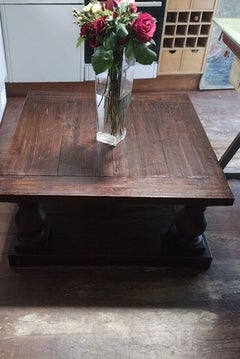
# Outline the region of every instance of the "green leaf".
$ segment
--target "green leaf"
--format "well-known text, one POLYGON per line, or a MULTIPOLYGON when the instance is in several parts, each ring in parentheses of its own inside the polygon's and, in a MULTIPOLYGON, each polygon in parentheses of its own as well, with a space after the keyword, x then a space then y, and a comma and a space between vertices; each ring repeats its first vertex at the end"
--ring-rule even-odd
POLYGON ((131 40, 129 40, 126 47, 125 52, 126 58, 130 58, 134 55, 133 48, 133 44, 131 40))
POLYGON ((156 43, 153 38, 152 40, 151 38, 150 43, 151 45, 156 46, 156 43))
POLYGON ((117 40, 117 34, 112 31, 104 37, 103 41, 103 45, 106 50, 109 50, 114 48, 116 44, 117 40))
POLYGON ((128 31, 125 24, 119 23, 118 25, 117 23, 116 29, 117 35, 123 38, 126 38, 128 34, 128 31))
POLYGON ((136 61, 144 65, 149 65, 153 63, 151 62, 157 61, 157 54, 152 50, 144 43, 140 43, 136 41, 134 41, 133 44, 133 52, 136 58, 136 61))
POLYGON ((94 70, 96 74, 98 74, 105 71, 110 68, 113 62, 113 51, 111 50, 105 50, 103 46, 102 46, 97 47, 97 48, 92 56, 92 65, 94 70))
POLYGON ((85 39, 82 37, 78 37, 76 44, 76 47, 79 47, 85 39))

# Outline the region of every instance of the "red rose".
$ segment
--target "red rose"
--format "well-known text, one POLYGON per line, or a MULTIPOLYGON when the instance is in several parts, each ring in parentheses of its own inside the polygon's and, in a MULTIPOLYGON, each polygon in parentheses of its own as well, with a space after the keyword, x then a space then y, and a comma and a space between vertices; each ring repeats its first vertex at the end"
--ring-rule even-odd
POLYGON ((80 31, 80 35, 81 37, 85 37, 88 36, 89 32, 90 32, 90 28, 89 24, 83 24, 81 27, 80 31))
POLYGON ((151 40, 152 39, 156 29, 156 25, 155 20, 149 13, 140 13, 136 20, 133 21, 132 26, 133 32, 137 40, 138 40, 145 43, 151 40))
POLYGON ((113 19, 115 19, 119 17, 119 14, 117 12, 113 11, 113 15, 112 13, 113 19))
POLYGON ((89 44, 90 47, 95 48, 98 46, 99 46, 99 44, 96 34, 92 33, 93 34, 90 34, 88 38, 89 44))
POLYGON ((93 28, 96 32, 96 33, 100 34, 106 31, 107 25, 106 18, 104 17, 102 17, 97 19, 93 22, 92 26, 93 28))
POLYGON ((102 4, 104 4, 106 9, 112 11, 113 11, 114 7, 116 7, 119 1, 115 0, 105 0, 107 1, 103 1, 102 4))

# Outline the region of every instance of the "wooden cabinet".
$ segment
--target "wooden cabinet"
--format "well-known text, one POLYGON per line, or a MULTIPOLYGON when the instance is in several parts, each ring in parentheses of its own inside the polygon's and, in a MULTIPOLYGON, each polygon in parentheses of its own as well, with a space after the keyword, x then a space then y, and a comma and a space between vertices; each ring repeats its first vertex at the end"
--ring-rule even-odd
POLYGON ((164 22, 160 56, 159 61, 158 74, 174 74, 183 73, 187 74, 198 73, 202 73, 203 71, 209 37, 211 30, 212 20, 215 8, 216 8, 217 0, 204 0, 200 1, 196 0, 168 0, 166 8, 165 18, 164 22))

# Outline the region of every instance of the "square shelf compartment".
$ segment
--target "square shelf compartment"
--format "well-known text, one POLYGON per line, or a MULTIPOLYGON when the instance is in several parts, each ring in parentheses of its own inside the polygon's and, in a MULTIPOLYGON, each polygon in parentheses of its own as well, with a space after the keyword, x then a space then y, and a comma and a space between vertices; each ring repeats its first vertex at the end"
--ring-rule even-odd
POLYGON ((211 23, 213 15, 213 12, 205 11, 202 13, 202 20, 200 21, 204 22, 211 23))
POLYGON ((198 35, 200 30, 200 25, 189 25, 188 28, 188 35, 198 35))
POLYGON ((174 48, 183 48, 185 45, 185 37, 176 37, 174 41, 174 48))
POLYGON ((177 25, 176 30, 176 35, 185 35, 187 30, 187 25, 177 25))
POLYGON ((208 38, 207 36, 203 37, 198 37, 197 42, 197 47, 203 47, 205 48, 207 44, 208 38))
POLYGON ((202 13, 200 12, 191 12, 190 17, 190 22, 192 22, 197 23, 201 21, 202 13))
POLYGON ((173 44, 174 38, 170 37, 172 38, 164 38, 163 43, 163 48, 173 48, 173 44))
POLYGON ((178 19, 178 13, 176 12, 167 12, 166 23, 176 23, 178 19))
POLYGON ((196 37, 188 37, 186 40, 186 44, 185 46, 189 48, 194 48, 196 47, 197 39, 196 37))
POLYGON ((210 25, 202 25, 200 30, 200 34, 203 35, 209 35, 210 29, 210 25))
POLYGON ((166 25, 165 28, 165 35, 172 36, 174 36, 176 27, 175 25, 166 25))
POLYGON ((178 18, 178 22, 181 23, 187 23, 189 20, 190 13, 188 12, 179 12, 178 18))

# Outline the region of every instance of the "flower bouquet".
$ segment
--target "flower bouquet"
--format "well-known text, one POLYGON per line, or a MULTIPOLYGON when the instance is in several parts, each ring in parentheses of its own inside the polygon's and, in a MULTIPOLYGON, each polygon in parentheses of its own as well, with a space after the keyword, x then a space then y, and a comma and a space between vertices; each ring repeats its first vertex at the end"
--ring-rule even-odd
POLYGON ((155 44, 153 38, 156 28, 156 20, 150 14, 139 12, 134 1, 126 0, 108 0, 104 1, 90 0, 89 4, 85 6, 82 10, 73 9, 73 15, 76 19, 75 22, 80 28, 80 35, 77 41, 77 47, 86 39, 91 47, 95 49, 91 59, 92 65, 96 75, 96 95, 99 130, 97 134, 97 139, 102 142, 115 145, 126 136, 126 114, 130 102, 133 77, 133 67, 135 60, 141 64, 148 65, 157 60, 157 54, 150 47, 155 44), (108 137, 104 132, 106 125, 110 127, 110 133, 108 137))

